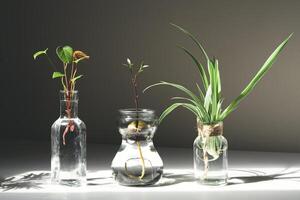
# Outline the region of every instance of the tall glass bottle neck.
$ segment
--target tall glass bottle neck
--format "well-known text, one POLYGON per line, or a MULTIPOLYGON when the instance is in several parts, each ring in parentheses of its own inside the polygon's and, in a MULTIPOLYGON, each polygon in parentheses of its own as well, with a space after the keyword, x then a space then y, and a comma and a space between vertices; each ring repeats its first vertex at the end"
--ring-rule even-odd
POLYGON ((65 117, 70 118, 74 118, 78 117, 78 101, 71 101, 67 100, 63 101, 61 99, 60 104, 60 116, 61 118, 65 117))
POLYGON ((78 117, 78 92, 76 91, 70 92, 60 91, 60 117, 62 118, 66 117, 67 118, 74 118, 78 117))

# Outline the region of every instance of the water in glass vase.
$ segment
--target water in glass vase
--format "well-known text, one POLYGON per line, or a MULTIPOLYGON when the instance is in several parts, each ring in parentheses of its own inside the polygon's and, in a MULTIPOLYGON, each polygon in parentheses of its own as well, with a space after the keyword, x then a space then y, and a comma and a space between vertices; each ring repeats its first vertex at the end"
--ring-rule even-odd
POLYGON ((70 92, 60 91, 60 117, 56 120, 52 126, 51 131, 51 177, 52 183, 54 183, 71 186, 78 186, 85 185, 86 181, 86 127, 83 121, 78 118, 78 91, 70 92))
POLYGON ((202 184, 207 185, 223 185, 227 184, 228 174, 227 169, 228 171, 228 163, 227 152, 228 144, 226 139, 222 136, 223 130, 223 124, 224 123, 220 122, 215 124, 202 124, 198 123, 198 128, 199 136, 195 139, 194 144, 194 172, 196 180, 202 184))
POLYGON ((153 111, 149 110, 139 110, 138 113, 134 110, 127 109, 127 110, 120 110, 121 115, 119 123, 119 131, 122 136, 122 142, 120 147, 112 162, 112 169, 114 178, 119 184, 129 186, 138 186, 154 184, 159 181, 162 176, 163 170, 163 163, 153 144, 152 139, 157 128, 157 122, 153 111))

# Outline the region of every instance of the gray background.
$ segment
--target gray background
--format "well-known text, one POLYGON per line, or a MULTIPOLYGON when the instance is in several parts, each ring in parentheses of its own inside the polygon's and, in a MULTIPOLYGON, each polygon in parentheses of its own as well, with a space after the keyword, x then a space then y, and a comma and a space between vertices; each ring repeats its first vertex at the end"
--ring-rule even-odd
MULTIPOLYGON (((197 70, 189 58, 176 48, 175 44, 181 44, 200 56, 199 51, 186 37, 170 26, 169 22, 177 23, 194 33, 204 45, 209 55, 219 58, 225 105, 235 98, 250 80, 273 50, 289 33, 294 32, 294 36, 271 70, 254 91, 225 121, 225 136, 229 139, 230 149, 247 150, 278 151, 300 152, 299 137, 300 57, 300 1, 287 0, 283 1, 252 0, 200 1, 135 0, 79 1, 44 1, 30 0, 24 1, 11 0, 2 2, 0 10, 1 26, 0 38, 1 92, 0 104, 1 108, 1 141, 8 141, 13 145, 16 140, 48 141, 50 137, 50 127, 59 114, 58 91, 60 87, 59 82, 51 79, 51 69, 45 59, 34 62, 31 55, 37 50, 49 48, 50 55, 54 56, 55 46, 68 44, 89 54, 92 58, 80 66, 80 71, 86 76, 80 82, 80 116, 88 125, 88 143, 98 143, 119 144, 121 139, 116 130, 117 109, 122 108, 133 107, 128 72, 121 65, 128 56, 136 63, 143 60, 152 67, 141 76, 140 89, 161 80, 176 82, 195 89, 195 81, 199 81, 197 70)), ((191 147, 196 134, 194 115, 184 110, 177 110, 160 125, 154 140, 157 146, 191 147)), ((141 104, 145 107, 155 109, 159 114, 170 102, 170 97, 181 94, 175 90, 161 86, 141 96, 141 104)))

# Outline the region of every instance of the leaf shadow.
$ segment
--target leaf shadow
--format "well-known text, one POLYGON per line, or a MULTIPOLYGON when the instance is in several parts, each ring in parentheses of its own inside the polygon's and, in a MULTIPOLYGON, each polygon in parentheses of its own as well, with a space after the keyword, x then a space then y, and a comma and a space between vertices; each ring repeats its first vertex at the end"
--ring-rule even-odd
MULTIPOLYGON (((288 171, 288 168, 281 171, 281 172, 270 174, 266 174, 265 172, 254 170, 240 170, 236 169, 233 171, 238 171, 252 174, 254 175, 248 176, 234 176, 230 177, 226 186, 228 186, 240 184, 244 184, 276 180, 287 180, 300 181, 300 169, 295 170, 291 171, 288 171)), ((182 183, 187 182, 194 182, 198 181, 194 178, 194 174, 192 173, 179 174, 173 173, 165 173, 163 176, 162 180, 156 184, 148 187, 155 187, 168 186, 182 183)))
POLYGON ((3 177, 0 181, 0 190, 1 188, 3 192, 12 190, 23 189, 41 189, 43 184, 45 184, 49 179, 50 175, 51 174, 46 172, 42 172, 40 173, 29 173, 19 176, 14 176, 4 179, 3 177))
POLYGON ((253 176, 236 176, 230 177, 228 181, 227 186, 233 185, 244 184, 262 182, 266 181, 279 180, 293 180, 298 179, 299 182, 300 178, 300 175, 298 174, 298 176, 288 176, 286 175, 291 175, 299 173, 300 171, 300 169, 295 170, 291 171, 287 171, 288 169, 288 168, 278 173, 268 174, 265 173, 260 171, 242 170, 235 170, 237 171, 241 171, 254 174, 253 176), (284 177, 284 176, 286 176, 288 177, 284 177))

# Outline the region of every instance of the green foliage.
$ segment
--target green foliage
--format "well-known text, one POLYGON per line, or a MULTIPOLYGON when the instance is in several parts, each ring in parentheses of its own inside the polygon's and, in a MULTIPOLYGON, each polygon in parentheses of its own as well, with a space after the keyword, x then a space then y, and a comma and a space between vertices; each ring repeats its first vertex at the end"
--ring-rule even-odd
POLYGON ((36 58, 42 55, 46 55, 48 50, 48 47, 47 49, 40 51, 39 51, 35 53, 34 53, 33 57, 35 61, 36 59, 36 58))
POLYGON ((223 99, 221 93, 221 83, 218 60, 209 58, 208 55, 199 41, 189 32, 177 25, 171 24, 173 26, 177 29, 182 32, 190 38, 200 50, 203 55, 204 55, 207 68, 206 70, 198 60, 190 51, 183 47, 179 46, 192 60, 198 68, 201 81, 203 86, 203 90, 196 84, 199 94, 198 96, 183 86, 178 84, 161 81, 161 82, 151 85, 144 89, 145 91, 153 87, 162 85, 174 87, 184 93, 188 97, 176 97, 171 99, 182 101, 184 102, 177 102, 166 108, 161 115, 159 119, 160 122, 173 111, 179 107, 184 107, 196 115, 197 119, 204 123, 211 124, 224 120, 230 113, 236 109, 241 101, 250 93, 271 67, 280 53, 284 48, 290 38, 291 38, 292 34, 290 35, 279 45, 265 62, 255 76, 236 99, 230 103, 228 107, 222 112, 222 105, 223 99))
POLYGON ((142 61, 139 66, 134 65, 128 57, 126 61, 128 62, 125 64, 123 64, 123 66, 128 67, 131 73, 137 76, 142 72, 145 70, 143 69, 150 67, 149 65, 144 65, 144 64, 142 61))
POLYGON ((52 66, 54 70, 52 74, 52 78, 55 79, 60 78, 61 83, 64 90, 67 91, 74 91, 75 89, 75 85, 76 81, 82 77, 84 75, 77 75, 78 67, 77 69, 78 64, 81 60, 88 59, 90 57, 83 52, 78 50, 74 51, 72 47, 68 46, 64 46, 62 47, 60 46, 56 48, 56 53, 58 57, 63 64, 62 68, 63 72, 59 72, 51 59, 47 54, 48 48, 44 50, 40 51, 38 51, 33 55, 34 61, 38 56, 45 55, 47 56, 49 62, 52 66))
POLYGON ((283 49, 292 35, 291 33, 289 36, 289 37, 284 40, 275 50, 265 62, 261 68, 250 82, 236 99, 226 108, 222 114, 221 118, 223 119, 228 116, 231 112, 235 110, 239 104, 254 88, 257 84, 263 77, 271 67, 272 65, 275 61, 278 55, 283 49))
POLYGON ((61 61, 65 64, 71 63, 73 59, 73 51, 72 47, 68 46, 64 46, 64 47, 59 46, 58 48, 57 46, 56 53, 57 55, 61 61))
POLYGON ((64 74, 63 74, 60 72, 53 72, 52 77, 53 79, 63 77, 66 75, 64 74))
POLYGON ((71 79, 71 83, 72 81, 73 83, 77 81, 76 80, 80 79, 83 75, 78 75, 80 76, 76 76, 76 77, 71 79))

